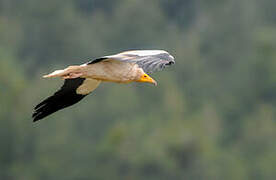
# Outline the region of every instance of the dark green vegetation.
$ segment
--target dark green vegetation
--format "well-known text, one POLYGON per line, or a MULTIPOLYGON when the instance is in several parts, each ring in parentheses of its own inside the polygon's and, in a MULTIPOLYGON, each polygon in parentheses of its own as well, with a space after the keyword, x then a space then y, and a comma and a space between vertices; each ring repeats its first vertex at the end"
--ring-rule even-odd
POLYGON ((52 0, 0 0, 0 179, 10 180, 85 179, 130 179, 134 180, 147 179, 151 180, 170 179, 205 179, 242 180, 275 179, 276 151, 276 25, 275 0, 150 0, 68 0, 64 1, 52 0), (77 105, 59 112, 37 123, 32 123, 31 114, 34 106, 61 86, 62 80, 44 80, 41 76, 56 69, 63 68, 70 64, 80 64, 99 56, 112 54, 129 49, 165 49, 175 56, 176 64, 164 71, 151 75, 159 82, 159 86, 155 87, 148 84, 135 84, 121 85, 104 83, 90 95, 77 105))

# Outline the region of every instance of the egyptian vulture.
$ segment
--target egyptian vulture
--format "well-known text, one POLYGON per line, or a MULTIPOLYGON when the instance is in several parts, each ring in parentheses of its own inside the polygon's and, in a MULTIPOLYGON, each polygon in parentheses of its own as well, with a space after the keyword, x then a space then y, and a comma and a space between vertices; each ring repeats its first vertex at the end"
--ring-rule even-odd
POLYGON ((100 57, 82 65, 70 66, 62 70, 57 70, 47 75, 43 76, 45 78, 60 77, 65 80, 63 86, 51 96, 40 103, 34 108, 34 112, 32 116, 34 122, 39 120, 57 111, 72 105, 78 102, 93 91, 103 81, 121 83, 140 82, 157 84, 157 82, 147 74, 152 72, 161 70, 175 63, 174 57, 164 50, 135 50, 131 51, 126 51, 118 54, 100 57))

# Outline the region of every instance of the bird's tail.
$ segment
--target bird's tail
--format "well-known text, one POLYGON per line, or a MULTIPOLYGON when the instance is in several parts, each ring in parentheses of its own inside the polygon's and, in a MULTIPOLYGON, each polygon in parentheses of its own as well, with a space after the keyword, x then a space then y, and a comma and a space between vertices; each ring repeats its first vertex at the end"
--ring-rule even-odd
POLYGON ((80 77, 83 75, 81 71, 81 67, 83 66, 69 66, 68 68, 61 70, 57 70, 49 74, 43 76, 43 78, 62 77, 60 78, 67 79, 72 79, 80 77))

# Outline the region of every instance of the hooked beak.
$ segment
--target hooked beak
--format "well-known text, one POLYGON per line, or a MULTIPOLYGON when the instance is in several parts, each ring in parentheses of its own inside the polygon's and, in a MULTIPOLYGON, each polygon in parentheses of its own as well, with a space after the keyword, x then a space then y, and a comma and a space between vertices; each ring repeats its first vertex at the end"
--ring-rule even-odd
POLYGON ((141 78, 137 81, 140 82, 151 83, 155 85, 156 86, 157 86, 157 82, 155 80, 145 73, 140 77, 141 78))

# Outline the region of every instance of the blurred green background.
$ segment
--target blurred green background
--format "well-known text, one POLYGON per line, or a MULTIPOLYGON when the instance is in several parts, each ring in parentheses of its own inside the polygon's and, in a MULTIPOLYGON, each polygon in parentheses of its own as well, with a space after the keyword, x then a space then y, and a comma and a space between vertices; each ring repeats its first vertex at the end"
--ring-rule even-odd
POLYGON ((255 180, 276 178, 276 109, 276 25, 275 0, 97 0, 68 0, 64 1, 52 0, 0 0, 0 180, 46 180, 50 179, 71 180, 75 179, 116 180, 158 180, 162 179, 227 180, 255 180), (81 64, 99 56, 112 54, 131 49, 165 49, 176 58, 176 64, 163 71, 151 75, 160 83, 157 87, 147 84, 134 83, 123 85, 104 83, 89 96, 76 105, 58 112, 51 116, 36 123, 32 123, 31 114, 36 104, 53 93, 63 84, 61 79, 41 79, 42 75, 73 64, 81 64))

